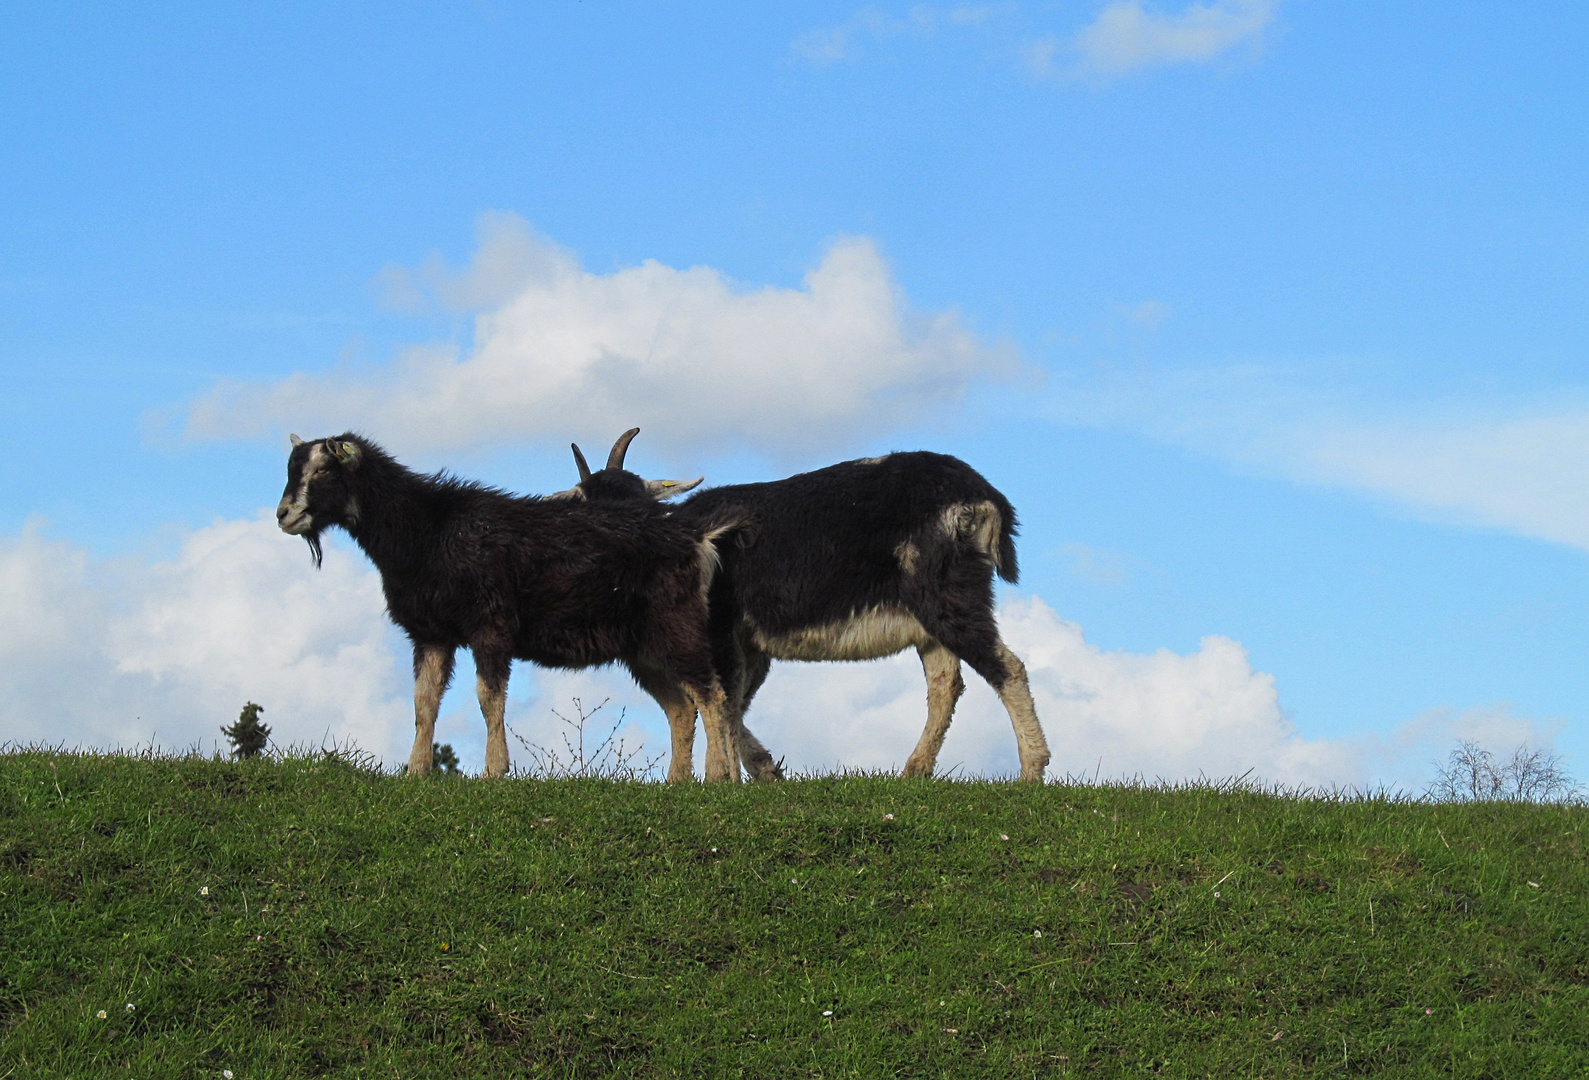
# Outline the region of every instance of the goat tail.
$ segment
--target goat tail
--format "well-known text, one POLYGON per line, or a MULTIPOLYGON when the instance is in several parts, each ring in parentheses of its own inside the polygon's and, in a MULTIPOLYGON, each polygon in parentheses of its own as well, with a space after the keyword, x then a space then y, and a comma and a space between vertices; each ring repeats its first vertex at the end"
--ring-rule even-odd
POLYGON ((996 518, 997 541, 990 545, 990 554, 996 571, 1002 579, 1012 584, 1018 583, 1019 569, 1014 539, 1018 532, 1018 520, 1013 506, 1000 495, 992 504, 996 518))
POLYGON ((999 576, 1010 583, 1017 583, 1019 572, 1014 540, 1019 528, 1014 509, 1003 497, 993 492, 994 497, 974 502, 953 503, 943 509, 942 522, 945 533, 956 543, 967 543, 990 560, 999 576))
POLYGON ((1014 538, 1018 532, 1018 524, 1014 510, 1006 504, 1006 510, 1000 514, 1000 525, 997 543, 991 553, 995 569, 1000 577, 1011 584, 1017 583, 1019 579, 1019 569, 1014 538))

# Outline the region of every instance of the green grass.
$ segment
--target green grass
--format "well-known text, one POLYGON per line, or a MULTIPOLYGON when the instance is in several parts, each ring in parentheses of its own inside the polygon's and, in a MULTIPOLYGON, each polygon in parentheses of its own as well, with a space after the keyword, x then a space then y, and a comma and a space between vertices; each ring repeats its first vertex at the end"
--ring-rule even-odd
POLYGON ((831 778, 735 788, 576 781, 405 780, 315 760, 233 762, 25 752, 0 755, 0 1077, 310 1077, 665 1077, 1389 1076, 1562 1077, 1589 1073, 1589 810, 1516 804, 1429 805, 1381 799, 1305 800, 1253 792, 831 778))

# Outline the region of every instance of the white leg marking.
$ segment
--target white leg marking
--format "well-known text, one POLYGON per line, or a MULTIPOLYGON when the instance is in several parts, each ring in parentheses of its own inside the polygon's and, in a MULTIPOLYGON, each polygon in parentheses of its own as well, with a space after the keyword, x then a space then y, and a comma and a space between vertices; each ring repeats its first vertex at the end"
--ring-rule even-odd
POLYGON ((927 684, 928 716, 926 727, 916 747, 908 759, 903 771, 904 776, 931 776, 953 715, 954 708, 965 687, 960 671, 959 658, 942 644, 935 643, 919 650, 927 684))
POLYGON ((719 781, 739 782, 741 778, 738 743, 738 725, 732 714, 732 709, 721 687, 714 687, 710 692, 703 694, 690 691, 707 734, 706 777, 707 782, 719 781))
POLYGON ((1017 740, 1022 781, 1041 782, 1051 757, 1035 708, 1029 687, 1025 665, 1000 641, 997 647, 998 656, 1006 668, 1007 677, 1000 696, 1010 716, 1017 740))
POLYGON ((505 733, 505 716, 506 684, 499 688, 492 688, 485 679, 477 676, 477 694, 487 729, 487 739, 484 776, 488 778, 499 778, 506 774, 509 764, 509 757, 505 733))
POLYGON ((409 775, 422 776, 431 771, 435 725, 441 699, 445 691, 451 672, 452 649, 436 646, 426 646, 421 649, 416 665, 415 700, 415 718, 416 734, 408 769, 409 775))

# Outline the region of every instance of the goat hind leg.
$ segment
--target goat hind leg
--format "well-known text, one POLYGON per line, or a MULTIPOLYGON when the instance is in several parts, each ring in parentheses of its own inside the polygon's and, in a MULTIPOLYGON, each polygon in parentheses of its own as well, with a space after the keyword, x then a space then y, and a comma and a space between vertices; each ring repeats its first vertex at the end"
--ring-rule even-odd
POLYGON ((707 735, 705 778, 708 782, 725 781, 736 783, 740 781, 739 725, 730 702, 720 687, 714 686, 709 690, 690 690, 707 735))
POLYGON ((927 684, 928 714, 927 723, 920 740, 905 764, 902 775, 906 777, 931 776, 957 702, 965 688, 957 655, 942 644, 936 642, 918 648, 927 684))
POLYGON ((775 760, 765 747, 742 722, 752 698, 765 680, 770 669, 771 659, 766 653, 741 643, 739 682, 738 691, 735 695, 734 709, 738 725, 738 746, 740 759, 749 777, 756 780, 781 780, 784 774, 781 761, 775 760))
POLYGON ((451 679, 455 649, 450 647, 416 644, 414 659, 415 681, 415 718, 416 734, 408 767, 408 775, 419 776, 427 775, 432 769, 435 725, 441 700, 451 679))
POLYGON ((499 778, 506 775, 509 765, 509 754, 506 742, 505 717, 508 677, 511 665, 511 658, 491 655, 483 657, 476 648, 475 657, 477 672, 477 695, 487 730, 484 777, 499 778))
POLYGON ((1009 715, 1016 738, 1021 767, 1020 780, 1041 783, 1050 755, 1030 691, 1025 665, 1003 642, 990 617, 983 625, 928 627, 995 690, 1009 715))
POLYGON ((997 688, 1000 698, 1010 716, 1016 736, 1021 767, 1021 780, 1041 783, 1051 755, 1035 710, 1024 663, 999 640, 995 651, 1007 677, 997 688))
POLYGON ((629 665, 632 675, 643 690, 655 700, 664 713, 669 723, 671 740, 671 755, 667 779, 667 783, 685 783, 693 780, 693 751, 695 732, 696 709, 694 700, 666 670, 642 657, 629 665))

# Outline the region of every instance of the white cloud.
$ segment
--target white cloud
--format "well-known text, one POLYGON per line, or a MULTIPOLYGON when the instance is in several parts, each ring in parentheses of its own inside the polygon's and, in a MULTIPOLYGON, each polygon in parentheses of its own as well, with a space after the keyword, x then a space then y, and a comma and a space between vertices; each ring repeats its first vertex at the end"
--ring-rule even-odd
MULTIPOLYGON (((322 571, 315 571, 302 545, 279 533, 268 511, 249 521, 220 521, 187 535, 172 559, 97 561, 67 542, 47 539, 37 523, 0 542, 0 729, 11 742, 109 748, 149 744, 211 749, 247 699, 262 704, 276 744, 353 741, 393 765, 405 762, 413 733, 407 642, 386 620, 378 575, 354 548, 331 542, 322 571)), ((1499 708, 1430 711, 1392 735, 1358 740, 1306 739, 1282 711, 1273 677, 1253 670, 1241 645, 1212 635, 1192 654, 1106 652, 1085 641, 1081 629, 1033 598, 1005 603, 999 612, 1005 638, 1027 664, 1035 700, 1055 757, 1051 773, 1176 779, 1240 775, 1303 784, 1363 783, 1372 775, 1414 786, 1457 737, 1506 750, 1523 741, 1547 748, 1554 732, 1499 708)), ((914 653, 870 663, 777 664, 747 722, 794 769, 897 769, 914 746, 925 719, 924 683, 914 653)), ((558 673, 517 665, 508 722, 530 745, 559 749, 575 697, 589 710, 606 698, 611 703, 586 730, 591 746, 621 717, 621 737, 644 758, 667 752, 665 719, 619 668, 558 673)), ((996 775, 1016 772, 1015 743, 1006 714, 987 686, 967 670, 968 686, 940 760, 941 771, 996 775)), ((465 653, 437 734, 478 767, 484 738, 465 653)), ((532 755, 515 743, 513 760, 527 768, 532 755)), ((705 737, 697 738, 696 769, 700 772, 705 737)))
POLYGON ((1398 405, 1352 391, 1341 373, 1251 366, 1222 369, 1142 370, 1074 380, 1055 397, 1059 417, 1070 422, 1131 430, 1234 462, 1255 472, 1361 492, 1413 510, 1433 520, 1496 528, 1589 550, 1589 407, 1582 404, 1583 392, 1559 394, 1557 402, 1482 403, 1469 400, 1398 405))
POLYGON ((653 261, 605 275, 582 271, 570 254, 536 237, 516 218, 499 214, 483 222, 480 255, 463 275, 449 275, 434 261, 411 273, 385 272, 386 284, 399 300, 412 301, 426 285, 454 304, 508 297, 477 316, 473 344, 463 352, 449 345, 411 348, 392 366, 369 372, 300 373, 268 386, 221 384, 189 410, 188 434, 202 438, 247 437, 286 427, 310 435, 357 428, 407 450, 472 446, 493 442, 587 440, 637 424, 663 446, 744 446, 786 454, 841 446, 953 405, 976 381, 1019 371, 1012 349, 979 341, 953 312, 912 312, 872 241, 860 237, 837 241, 798 288, 738 289, 718 271, 704 267, 679 270, 653 261))
POLYGON ((1293 470, 1305 478, 1365 491, 1441 515, 1589 550, 1589 410, 1574 409, 1500 419, 1459 419, 1443 422, 1413 421, 1340 424, 1296 431, 1290 453, 1293 470))
MULTIPOLYGON (((1184 778, 1236 776, 1252 768, 1255 776, 1291 783, 1360 782, 1363 762, 1357 748, 1341 741, 1303 739, 1282 712, 1272 676, 1252 670, 1243 647, 1227 638, 1210 635, 1193 654, 1107 652, 1085 641, 1080 627, 1062 619, 1039 598, 1005 602, 998 615, 1005 640, 1027 665, 1033 694, 1053 755, 1051 774, 1184 778)), ((913 653, 870 664, 778 664, 753 709, 748 722, 767 745, 799 767, 898 768, 912 749, 925 722, 925 690, 919 663, 913 653)), ((940 772, 959 765, 963 772, 1009 774, 1017 771, 1014 736, 1006 713, 986 684, 966 668, 967 688, 940 758, 940 772)))
POLYGON ((352 739, 367 750, 390 757, 406 744, 401 728, 411 725, 409 699, 376 574, 359 560, 327 557, 325 571, 316 574, 304 548, 278 532, 271 514, 248 521, 222 521, 187 535, 173 560, 97 562, 67 542, 46 539, 36 524, 0 544, 0 725, 9 741, 109 747, 148 743, 181 749, 200 742, 208 749, 248 699, 261 703, 277 744, 352 739))
MULTIPOLYGON (((1212 61, 1241 45, 1259 45, 1276 12, 1279 0, 1215 0, 1211 3, 1193 3, 1175 15, 1146 10, 1139 0, 1119 0, 1106 6, 1095 20, 1070 41, 1070 49, 1079 59, 1070 74, 1099 77, 1116 76, 1143 69, 1182 63, 1198 63, 1212 61)), ((1060 39, 1051 37, 1038 42, 1028 53, 1029 64, 1038 75, 1056 75, 1062 73, 1054 58, 1062 51, 1060 39)))

